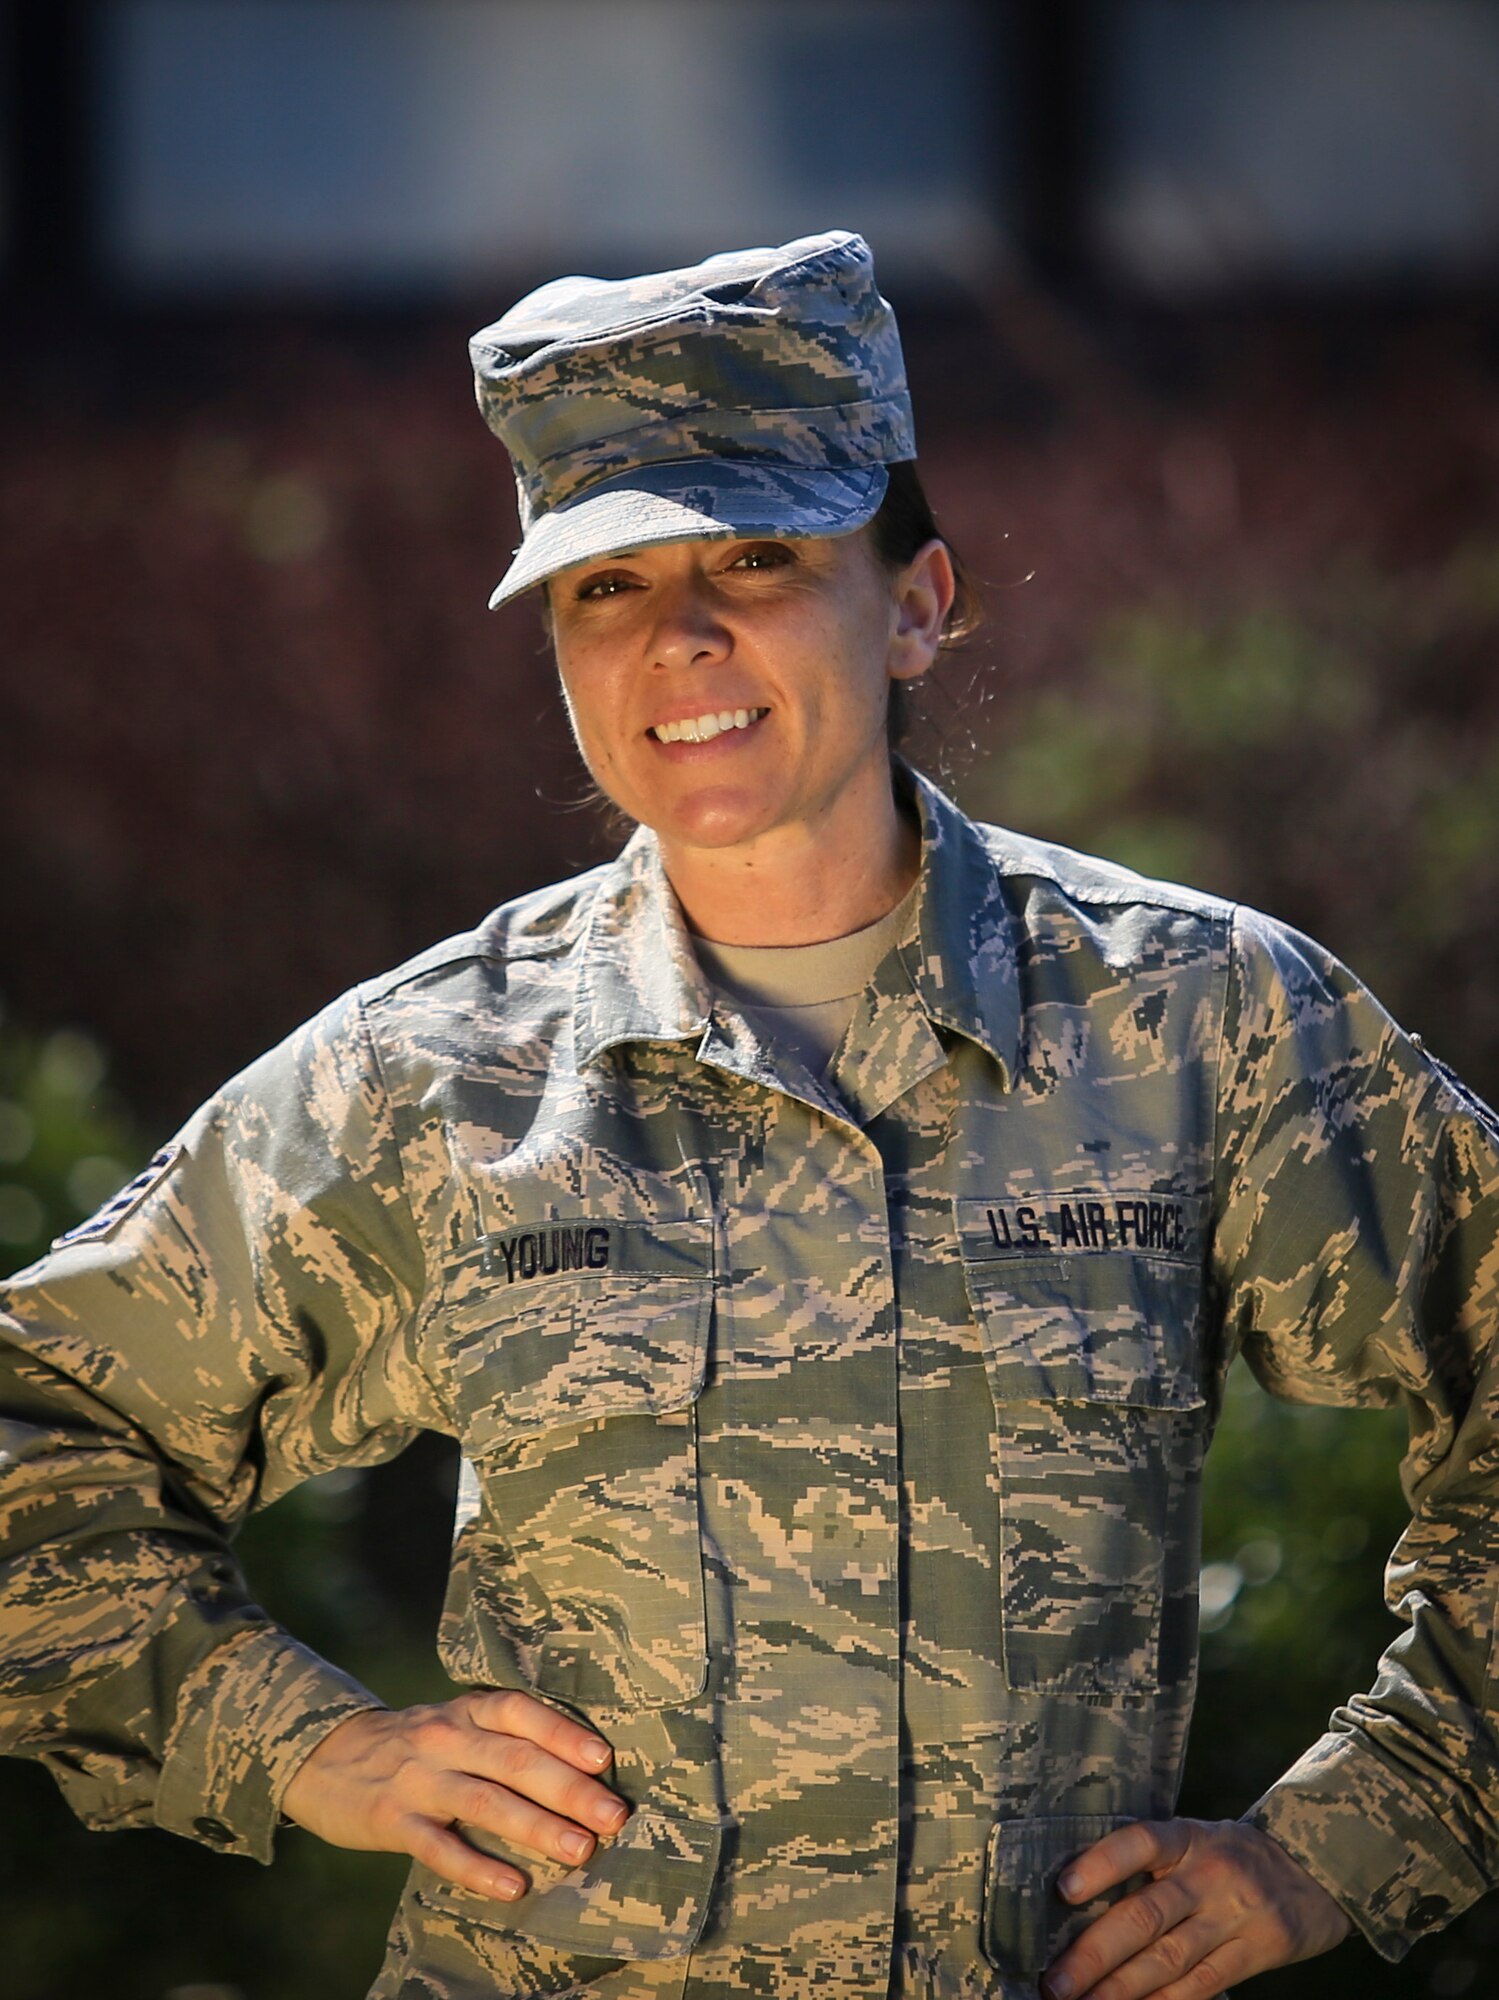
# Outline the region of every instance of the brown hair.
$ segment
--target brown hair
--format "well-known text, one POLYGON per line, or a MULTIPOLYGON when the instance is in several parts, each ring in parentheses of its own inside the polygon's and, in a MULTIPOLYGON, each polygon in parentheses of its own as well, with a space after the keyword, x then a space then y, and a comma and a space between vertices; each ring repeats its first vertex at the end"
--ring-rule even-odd
MULTIPOLYGON (((946 542, 956 581, 954 600, 944 621, 941 650, 954 650, 972 637, 984 619, 982 602, 964 563, 940 528, 913 461, 891 463, 886 494, 870 524, 875 553, 892 573, 901 570, 933 538, 946 542)), ((887 716, 887 737, 892 749, 905 749, 913 733, 913 707, 923 683, 891 683, 887 716)))
POLYGON ((913 461, 901 461, 889 465, 887 492, 870 524, 875 549, 882 562, 893 571, 904 568, 927 542, 937 538, 946 542, 957 585, 953 602, 944 622, 942 644, 944 650, 960 645, 973 635, 984 619, 981 600, 960 557, 940 528, 913 461))

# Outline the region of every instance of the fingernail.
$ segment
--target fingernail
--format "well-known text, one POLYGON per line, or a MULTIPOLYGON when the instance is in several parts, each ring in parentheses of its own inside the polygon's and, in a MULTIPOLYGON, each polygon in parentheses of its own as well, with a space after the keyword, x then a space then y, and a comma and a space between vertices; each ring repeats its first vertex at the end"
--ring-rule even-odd
POLYGON ((622 1802, 602 1810, 599 1815, 599 1822, 606 1832, 613 1834, 620 1830, 628 1817, 628 1810, 622 1802))
POLYGON ((525 1892, 525 1885, 513 1876, 495 1877, 492 1884, 493 1894, 498 1898, 509 1901, 519 1900, 525 1892))
POLYGON ((1076 1896, 1081 1891, 1082 1883, 1080 1876, 1073 1872, 1069 1871, 1063 1873, 1059 1879, 1059 1888, 1062 1894, 1070 1898, 1076 1896))
POLYGON ((1054 1975, 1047 1975, 1042 1984, 1048 2000, 1069 2000, 1074 1990, 1074 1981, 1066 1972, 1054 1975))
POLYGON ((582 1755, 597 1768, 602 1768, 611 1761, 611 1752, 609 1746, 602 1741, 594 1740, 584 1746, 582 1755))
POLYGON ((565 1854, 574 1861, 581 1861, 587 1857, 592 1850, 593 1842, 589 1836, 579 1832, 572 1832, 562 1836, 559 1844, 565 1854))

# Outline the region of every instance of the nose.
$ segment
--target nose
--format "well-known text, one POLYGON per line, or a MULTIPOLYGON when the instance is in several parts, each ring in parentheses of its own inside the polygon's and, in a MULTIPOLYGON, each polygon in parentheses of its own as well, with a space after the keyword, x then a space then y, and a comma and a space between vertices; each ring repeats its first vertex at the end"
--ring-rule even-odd
POLYGON ((727 656, 733 642, 705 581, 695 573, 662 581, 656 588, 655 617, 651 638, 651 663, 669 669, 714 663, 727 656))

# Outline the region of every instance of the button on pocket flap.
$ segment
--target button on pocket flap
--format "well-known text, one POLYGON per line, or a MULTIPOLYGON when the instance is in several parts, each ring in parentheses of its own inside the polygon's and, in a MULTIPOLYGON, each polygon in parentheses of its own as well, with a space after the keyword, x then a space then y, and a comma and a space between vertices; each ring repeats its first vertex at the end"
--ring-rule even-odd
MULTIPOLYGON (((1074 1401, 1131 1404, 1147 1408, 1194 1409, 1203 1405, 1198 1356, 1201 1298, 1201 1266, 1176 1255, 1121 1249, 1112 1226, 1104 1248, 1104 1221, 1093 1218, 1094 1248, 1057 1250, 1050 1234, 1040 1247, 1028 1238, 1022 1250, 1014 1244, 1018 1229, 1037 1229, 1028 1206, 963 1200, 956 1205, 970 1303, 983 1332, 988 1372, 996 1401, 1074 1401)), ((1196 1205, 1182 1203, 1168 1225, 1154 1224, 1158 1239, 1171 1243, 1197 1240, 1196 1205)), ((1104 1203, 1077 1199, 1071 1204, 1081 1219, 1104 1203)))
POLYGON ((446 1883, 419 1866, 412 1877, 416 1901, 482 1929, 503 1931, 589 1956, 633 1960, 674 1958, 686 1954, 696 1943, 706 1920, 718 1867, 721 1832, 717 1825, 688 1820, 642 1805, 612 1842, 600 1845, 586 1865, 573 1869, 506 1846, 494 1837, 465 1828, 465 1835, 486 1851, 513 1862, 531 1879, 532 1887, 518 1904, 502 1903, 446 1883))
POLYGON ((1124 1885, 1079 1907, 1063 1899, 1056 1884, 1067 1864, 1109 1832, 1134 1822, 1129 1817, 1094 1814, 1046 1817, 1001 1823, 991 1834, 986 1861, 982 1947, 986 1959, 999 1970, 1020 1981, 1033 1982, 1102 1912, 1147 1881, 1145 1874, 1131 1877, 1124 1885))
POLYGON ((475 1454, 510 1436, 617 1414, 662 1414, 687 1408, 701 1391, 712 1299, 712 1231, 706 1221, 674 1224, 545 1224, 487 1242, 449 1277, 446 1310, 439 1325, 440 1365, 451 1384, 466 1448, 475 1454))

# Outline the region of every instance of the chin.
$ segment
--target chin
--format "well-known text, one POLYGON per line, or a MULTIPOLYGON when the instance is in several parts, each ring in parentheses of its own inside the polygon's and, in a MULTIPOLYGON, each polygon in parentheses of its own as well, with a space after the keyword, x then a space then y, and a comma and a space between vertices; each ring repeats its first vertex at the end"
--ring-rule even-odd
POLYGON ((640 815, 662 840, 707 849, 725 849, 745 844, 768 829, 775 817, 764 802, 751 801, 742 794, 700 796, 668 806, 660 797, 644 802, 646 810, 640 815))

